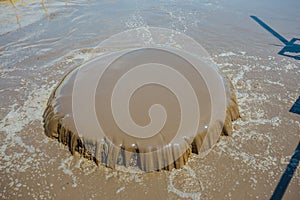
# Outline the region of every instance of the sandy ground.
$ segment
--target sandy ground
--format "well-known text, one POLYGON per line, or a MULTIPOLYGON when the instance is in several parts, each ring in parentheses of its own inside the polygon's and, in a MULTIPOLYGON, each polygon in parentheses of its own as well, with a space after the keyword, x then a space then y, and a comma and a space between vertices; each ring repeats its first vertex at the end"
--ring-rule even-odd
MULTIPOLYGON (((0 198, 5 199, 63 199, 67 198, 80 199, 134 199, 138 197, 145 199, 269 199, 285 169, 299 141, 300 116, 288 112, 300 93, 299 88, 299 60, 276 54, 283 48, 279 41, 250 18, 249 15, 257 15, 288 39, 299 37, 299 15, 296 8, 300 6, 293 1, 279 2, 252 2, 247 4, 240 2, 213 1, 212 3, 188 1, 188 3, 160 2, 154 5, 142 4, 122 8, 122 3, 116 8, 109 3, 101 5, 106 9, 102 17, 108 25, 110 19, 122 18, 120 25, 116 23, 103 30, 96 27, 91 31, 83 31, 92 25, 85 20, 89 15, 77 16, 87 11, 90 5, 82 5, 82 9, 76 4, 71 2, 69 7, 63 7, 63 3, 49 3, 49 12, 54 18, 47 16, 19 29, 5 25, 6 29, 11 31, 0 36, 0 161, 0 198), (186 166, 179 170, 144 173, 136 169, 121 168, 117 170, 109 169, 82 158, 78 155, 72 156, 66 147, 44 135, 42 116, 48 98, 51 92, 66 72, 91 58, 90 49, 100 40, 120 30, 148 25, 154 26, 161 25, 179 30, 193 37, 204 46, 213 58, 217 66, 233 80, 242 118, 234 123, 234 129, 232 137, 222 137, 217 146, 204 159, 193 155, 186 166), (108 18, 113 10, 118 10, 120 14, 115 18, 108 18), (63 11, 51 11, 51 7, 61 7, 63 11), (68 21, 71 17, 75 22, 63 28, 68 21), (50 31, 53 27, 57 27, 57 31, 50 31)), ((298 166, 283 199, 298 199, 300 195, 300 170, 298 166)), ((2 21, 0 27, 4 26, 2 21)))

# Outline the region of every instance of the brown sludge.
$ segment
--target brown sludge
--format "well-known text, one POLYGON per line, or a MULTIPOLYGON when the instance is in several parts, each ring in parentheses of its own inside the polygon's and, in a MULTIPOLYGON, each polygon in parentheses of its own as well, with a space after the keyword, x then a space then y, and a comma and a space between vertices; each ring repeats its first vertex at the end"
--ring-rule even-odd
MULTIPOLYGON (((206 135, 206 131, 203 131, 196 135, 196 137, 192 139, 187 149, 184 154, 178 156, 179 151, 178 146, 173 146, 162 151, 150 157, 145 157, 143 153, 148 151, 148 148, 152 151, 155 147, 144 147, 141 145, 137 145, 133 146, 128 143, 122 141, 119 146, 113 145, 107 138, 103 138, 101 142, 97 141, 87 141, 79 136, 74 125, 74 121, 72 117, 72 97, 71 93, 73 88, 74 78, 77 72, 76 69, 65 76, 64 78, 53 92, 48 100, 47 107, 43 115, 45 132, 48 137, 54 138, 65 145, 67 145, 73 155, 76 151, 86 158, 94 160, 97 164, 101 163, 108 167, 113 168, 117 165, 130 166, 137 166, 142 170, 147 172, 156 169, 162 170, 160 169, 170 170, 174 168, 181 168, 188 160, 191 153, 199 154, 200 152, 201 146, 206 135), (174 157, 180 157, 175 160, 174 157)), ((216 123, 213 127, 214 131, 218 131, 227 136, 231 135, 232 131, 232 121, 233 121, 239 118, 239 112, 233 86, 231 82, 228 78, 223 78, 224 84, 226 88, 227 96, 227 107, 226 116, 224 124, 216 123)))

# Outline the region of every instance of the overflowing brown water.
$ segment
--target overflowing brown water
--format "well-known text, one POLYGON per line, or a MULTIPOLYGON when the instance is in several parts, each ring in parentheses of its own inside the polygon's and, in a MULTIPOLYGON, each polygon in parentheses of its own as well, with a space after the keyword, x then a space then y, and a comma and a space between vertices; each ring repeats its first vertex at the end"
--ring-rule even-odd
MULTIPOLYGON (((117 164, 128 166, 137 166, 145 171, 150 171, 164 169, 182 168, 187 161, 190 153, 205 154, 202 149, 204 145, 206 151, 214 146, 214 137, 222 135, 231 135, 231 122, 239 117, 239 112, 233 86, 227 78, 222 78, 227 97, 217 99, 215 103, 220 105, 225 98, 227 110, 224 122, 212 114, 212 103, 210 98, 222 93, 223 88, 218 85, 219 79, 214 70, 208 70, 209 66, 203 65, 201 69, 212 85, 208 86, 204 79, 196 73, 195 69, 185 60, 166 51, 155 49, 142 49, 127 53, 123 58, 113 62, 111 68, 105 69, 105 76, 101 78, 95 94, 96 112, 104 133, 99 133, 95 138, 87 138, 85 133, 98 133, 99 131, 92 120, 84 115, 86 106, 74 107, 74 90, 79 88, 74 88, 76 78, 79 70, 84 71, 86 79, 91 79, 99 68, 105 68, 101 57, 80 67, 75 69, 66 75, 51 95, 44 116, 46 136, 57 138, 59 142, 68 146, 72 154, 76 151, 83 155, 114 169, 117 164), (155 63, 158 62, 168 63, 187 78, 193 84, 201 112, 198 128, 196 135, 189 130, 177 140, 173 140, 180 125, 180 106, 177 97, 166 88, 156 84, 145 85, 136 91, 130 100, 130 112, 135 121, 142 126, 149 124, 149 119, 147 112, 151 105, 160 104, 166 108, 168 118, 162 129, 156 134, 150 137, 135 137, 125 133, 119 128, 114 119, 111 109, 111 100, 116 82, 133 66, 137 66, 144 63, 155 63), (84 123, 86 127, 81 134, 76 127, 75 123, 84 123), (74 108, 80 115, 79 122, 74 120, 74 108), (211 93, 206 87, 212 88, 211 93)), ((85 91, 93 90, 89 82, 81 87, 78 95, 89 98, 85 91)), ((163 74, 163 68, 159 66, 160 70, 155 76, 163 74)), ((183 86, 178 85, 178 90, 187 90, 183 86)), ((220 117, 223 111, 219 109, 216 113, 220 117)), ((189 116, 190 119, 183 119, 189 121, 193 121, 194 116, 189 116)), ((116 101, 122 101, 124 95, 116 101)), ((88 98, 83 103, 89 104, 88 98)), ((155 64, 149 64, 148 69, 155 64)))

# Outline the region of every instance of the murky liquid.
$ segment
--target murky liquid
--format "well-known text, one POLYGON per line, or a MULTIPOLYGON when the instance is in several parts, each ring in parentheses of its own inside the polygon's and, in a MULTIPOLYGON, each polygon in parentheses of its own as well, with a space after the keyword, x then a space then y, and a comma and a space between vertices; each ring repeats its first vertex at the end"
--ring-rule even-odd
MULTIPOLYGON (((8 2, 0 1, 0 138, 1 144, 0 163, 0 195, 2 199, 58 198, 73 197, 78 198, 129 199, 135 197, 137 193, 146 199, 172 199, 176 198, 209 199, 250 199, 255 198, 266 199, 270 197, 299 141, 299 116, 287 112, 299 95, 299 60, 277 54, 285 45, 250 18, 250 14, 257 16, 287 39, 299 38, 300 27, 298 10, 300 6, 297 1, 254 1, 248 2, 216 1, 45 1, 43 6, 41 1, 15 1, 15 8, 8 2), (42 121, 42 115, 48 97, 65 73, 87 61, 93 57, 92 49, 105 39, 121 31, 142 26, 155 26, 174 29, 190 36, 205 47, 221 70, 231 78, 237 91, 237 98, 241 108, 241 119, 234 126, 234 133, 231 139, 222 139, 217 147, 203 160, 194 155, 185 169, 169 172, 159 172, 145 175, 138 171, 131 170, 115 171, 96 166, 77 155, 72 156, 66 148, 45 136, 42 121)), ((300 173, 298 167, 285 194, 287 199, 298 199, 300 188, 300 173)))
POLYGON ((56 138, 61 142, 68 145, 71 152, 78 151, 85 156, 85 148, 96 161, 114 169, 117 164, 128 166, 133 156, 137 157, 134 162, 138 162, 136 166, 147 172, 164 169, 182 168, 191 152, 205 155, 213 148, 221 134, 232 135, 231 122, 239 118, 238 107, 232 86, 228 79, 224 78, 209 65, 202 61, 193 67, 190 63, 170 49, 145 48, 128 51, 124 54, 114 53, 120 56, 116 58, 110 54, 97 58, 70 72, 62 81, 50 97, 44 117, 46 135, 56 138), (132 85, 136 85, 137 89, 131 94, 132 85), (162 105, 154 110, 153 105, 162 105), (189 88, 195 96, 187 92, 189 88), (185 80, 192 84, 191 89, 185 80), (171 68, 177 69, 175 74, 171 68), (127 108, 130 115, 126 115, 127 108), (125 76, 130 77, 124 81, 125 76), (185 79, 178 75, 179 72, 185 79), (106 63, 110 63, 106 69, 106 63))

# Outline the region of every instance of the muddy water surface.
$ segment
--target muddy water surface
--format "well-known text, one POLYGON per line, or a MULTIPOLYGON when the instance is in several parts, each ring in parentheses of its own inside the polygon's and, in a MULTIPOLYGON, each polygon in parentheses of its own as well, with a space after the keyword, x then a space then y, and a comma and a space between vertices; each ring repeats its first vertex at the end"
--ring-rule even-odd
MULTIPOLYGON (((250 14, 257 16, 288 40, 299 37, 299 3, 295 1, 248 1, 209 1, 46 1, 44 7, 40 1, 16 1, 14 6, 1 0, 0 5, 0 142, 0 198, 5 199, 62 199, 66 198, 117 199, 134 199, 137 194, 147 199, 269 199, 286 167, 299 141, 300 117, 288 111, 300 94, 299 88, 300 60, 277 54, 284 46, 279 40, 250 18, 250 14), (206 157, 201 159, 194 154, 182 170, 165 171, 145 174, 135 169, 123 168, 116 170, 109 169, 82 158, 78 155, 72 156, 66 147, 45 136, 42 121, 42 116, 50 93, 67 72, 95 56, 93 50, 101 41, 118 32, 142 26, 154 26, 173 29, 183 32, 202 44, 212 56, 218 67, 232 79, 240 106, 241 119, 234 123, 233 137, 222 137, 216 148, 206 157)), ((300 194, 300 172, 298 167, 285 194, 285 199, 297 199, 300 194)))

